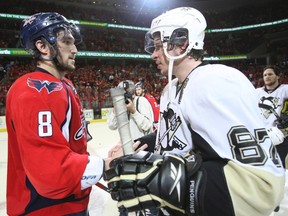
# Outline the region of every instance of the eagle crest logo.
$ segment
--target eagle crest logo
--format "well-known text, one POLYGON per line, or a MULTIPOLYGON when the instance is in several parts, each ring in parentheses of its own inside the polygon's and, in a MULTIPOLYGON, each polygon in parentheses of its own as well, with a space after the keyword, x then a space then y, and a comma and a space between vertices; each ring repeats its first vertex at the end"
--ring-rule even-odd
POLYGON ((55 91, 60 91, 63 87, 62 83, 60 82, 52 82, 45 80, 40 80, 28 78, 27 83, 27 84, 30 88, 34 88, 35 89, 39 92, 43 91, 42 90, 42 89, 46 89, 47 93, 49 94, 55 91))

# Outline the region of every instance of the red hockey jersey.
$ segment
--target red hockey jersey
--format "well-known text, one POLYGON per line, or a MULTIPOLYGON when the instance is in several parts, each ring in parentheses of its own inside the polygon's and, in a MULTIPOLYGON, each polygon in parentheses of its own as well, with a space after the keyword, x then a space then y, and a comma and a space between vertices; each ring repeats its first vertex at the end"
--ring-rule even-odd
POLYGON ((8 135, 8 164, 7 187, 7 211, 8 215, 65 215, 86 210, 91 189, 81 190, 81 178, 88 162, 85 121, 79 98, 74 87, 70 81, 66 79, 60 80, 41 69, 37 69, 37 72, 30 73, 22 76, 13 84, 8 93, 7 98, 7 104, 6 119, 8 135))
POLYGON ((160 111, 160 108, 155 98, 155 97, 150 94, 146 93, 144 96, 149 102, 151 104, 154 116, 154 123, 158 123, 160 111))

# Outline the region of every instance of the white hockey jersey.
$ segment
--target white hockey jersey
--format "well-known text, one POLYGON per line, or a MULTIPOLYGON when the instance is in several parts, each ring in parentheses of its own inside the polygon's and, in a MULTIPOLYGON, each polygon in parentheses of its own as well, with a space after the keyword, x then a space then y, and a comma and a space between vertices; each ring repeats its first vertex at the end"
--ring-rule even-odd
POLYGON ((246 77, 238 70, 224 65, 216 64, 208 64, 199 66, 191 72, 181 86, 177 86, 178 82, 177 78, 172 80, 171 99, 169 98, 168 85, 164 88, 160 101, 160 110, 161 116, 159 124, 156 149, 162 153, 171 152, 184 155, 192 149, 200 153, 204 161, 220 160, 227 161, 223 173, 225 177, 233 203, 236 215, 269 215, 269 208, 278 204, 283 196, 284 180, 284 170, 282 166, 277 153, 268 136, 257 105, 257 95, 254 87, 246 77), (240 188, 245 186, 245 190, 240 188), (262 199, 258 199, 259 195, 262 199))
MULTIPOLYGON (((258 96, 258 101, 259 107, 261 111, 261 116, 266 126, 267 127, 271 127, 276 126, 275 122, 277 118, 277 114, 279 117, 284 106, 284 102, 288 100, 288 85, 286 84, 280 84, 278 87, 271 92, 268 92, 265 88, 265 87, 258 88, 256 89, 258 96)), ((287 107, 286 110, 288 109, 287 107)))

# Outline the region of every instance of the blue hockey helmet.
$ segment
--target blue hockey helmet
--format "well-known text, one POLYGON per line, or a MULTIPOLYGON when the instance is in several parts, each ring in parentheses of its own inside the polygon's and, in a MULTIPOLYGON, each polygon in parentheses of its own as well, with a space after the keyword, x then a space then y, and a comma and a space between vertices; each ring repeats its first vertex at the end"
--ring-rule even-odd
POLYGON ((76 43, 80 43, 82 40, 79 28, 74 24, 70 22, 63 16, 58 13, 54 12, 45 12, 41 13, 37 13, 23 20, 21 24, 20 33, 20 38, 21 46, 28 52, 33 55, 36 55, 38 52, 34 44, 37 39, 45 38, 52 46, 55 45, 57 38, 56 32, 60 29, 66 29, 71 32, 75 39, 76 43))

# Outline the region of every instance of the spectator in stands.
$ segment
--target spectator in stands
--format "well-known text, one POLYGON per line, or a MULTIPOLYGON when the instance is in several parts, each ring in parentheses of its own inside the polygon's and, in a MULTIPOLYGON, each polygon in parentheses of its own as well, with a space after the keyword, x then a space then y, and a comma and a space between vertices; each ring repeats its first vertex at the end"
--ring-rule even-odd
POLYGON ((4 76, 6 73, 6 71, 2 65, 0 63, 0 82, 4 77, 4 76))

